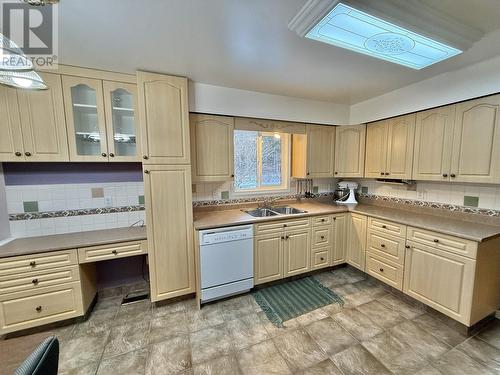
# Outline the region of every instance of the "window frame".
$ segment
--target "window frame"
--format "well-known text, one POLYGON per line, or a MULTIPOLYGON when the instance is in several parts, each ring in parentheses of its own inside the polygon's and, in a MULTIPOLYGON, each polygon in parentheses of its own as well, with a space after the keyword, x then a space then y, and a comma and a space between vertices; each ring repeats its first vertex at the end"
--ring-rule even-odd
POLYGON ((287 133, 272 132, 258 131, 257 154, 257 162, 258 166, 257 181, 259 186, 257 188, 245 189, 238 189, 233 182, 233 187, 234 195, 256 195, 270 193, 283 193, 290 192, 290 178, 291 156, 291 135, 287 133), (281 185, 271 186, 261 186, 262 172, 262 136, 274 136, 279 133, 281 142, 281 173, 282 181, 281 185))

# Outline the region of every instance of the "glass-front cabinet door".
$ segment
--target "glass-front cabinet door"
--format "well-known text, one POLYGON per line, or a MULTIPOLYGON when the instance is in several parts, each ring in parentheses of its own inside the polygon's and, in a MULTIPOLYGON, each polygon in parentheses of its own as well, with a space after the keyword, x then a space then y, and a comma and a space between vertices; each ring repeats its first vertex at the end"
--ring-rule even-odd
POLYGON ((65 103, 69 145, 71 161, 108 161, 108 156, 102 83, 102 80, 70 76, 63 76, 63 87, 65 103))
POLYGON ((106 127, 109 156, 109 161, 140 161, 139 144, 139 134, 136 117, 137 99, 137 85, 117 82, 104 81, 103 84, 105 109, 106 115, 106 127))

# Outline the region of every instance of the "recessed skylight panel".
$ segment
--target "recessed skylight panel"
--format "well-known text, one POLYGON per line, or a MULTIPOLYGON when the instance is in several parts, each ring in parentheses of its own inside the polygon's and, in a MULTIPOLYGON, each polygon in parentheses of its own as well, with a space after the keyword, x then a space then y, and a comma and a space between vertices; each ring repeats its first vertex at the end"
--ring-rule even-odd
POLYGON ((446 45, 363 12, 339 2, 330 12, 305 35, 308 39, 312 39, 375 57, 415 69, 421 69, 454 56, 463 52, 459 49, 446 45))

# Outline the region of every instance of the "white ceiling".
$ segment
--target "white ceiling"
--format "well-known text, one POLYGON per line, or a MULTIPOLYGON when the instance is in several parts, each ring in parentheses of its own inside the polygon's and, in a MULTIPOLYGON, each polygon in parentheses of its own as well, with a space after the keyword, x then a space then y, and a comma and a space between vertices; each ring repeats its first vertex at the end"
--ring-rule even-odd
POLYGON ((59 54, 61 63, 125 72, 142 69, 187 76, 194 81, 235 88, 349 104, 353 104, 427 78, 500 55, 500 0, 405 0, 423 2, 449 14, 465 24, 481 29, 487 34, 466 53, 421 71, 417 71, 328 45, 300 38, 286 26, 307 0, 81 0, 61 0, 59 7, 59 54))

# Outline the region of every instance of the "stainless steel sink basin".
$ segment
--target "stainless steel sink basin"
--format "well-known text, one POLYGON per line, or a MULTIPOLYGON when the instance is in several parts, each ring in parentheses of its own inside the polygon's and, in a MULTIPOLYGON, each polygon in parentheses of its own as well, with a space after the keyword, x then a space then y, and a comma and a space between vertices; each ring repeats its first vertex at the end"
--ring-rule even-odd
POLYGON ((297 214, 306 213, 307 211, 302 210, 292 207, 286 206, 282 206, 280 207, 275 207, 271 208, 271 210, 280 214, 288 215, 291 214, 297 214))
POLYGON ((250 210, 244 210, 244 212, 245 212, 252 216, 257 217, 265 217, 274 216, 278 215, 278 213, 266 208, 256 208, 258 209, 250 210))
POLYGON ((279 215, 286 215, 295 214, 306 213, 307 211, 302 210, 287 206, 279 206, 281 207, 265 208, 259 208, 252 210, 242 210, 253 217, 267 217, 279 215))

